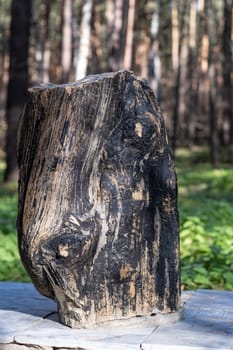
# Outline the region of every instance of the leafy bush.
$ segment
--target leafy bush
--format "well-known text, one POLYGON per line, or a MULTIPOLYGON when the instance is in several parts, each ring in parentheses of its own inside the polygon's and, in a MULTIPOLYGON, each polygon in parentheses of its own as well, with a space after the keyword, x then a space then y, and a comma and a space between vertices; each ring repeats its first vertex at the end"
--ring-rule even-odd
POLYGON ((208 163, 193 164, 191 160, 183 162, 182 157, 178 157, 177 162, 177 168, 179 188, 180 233, 181 247, 181 257, 182 285, 184 289, 209 288, 233 290, 233 184, 233 172, 232 167, 223 164, 220 169, 212 169, 208 163))
POLYGON ((22 265, 19 255, 17 246, 16 227, 17 205, 17 191, 16 193, 17 183, 10 183, 12 184, 5 185, 1 184, 0 187, 0 280, 28 281, 30 280, 25 271, 22 265))

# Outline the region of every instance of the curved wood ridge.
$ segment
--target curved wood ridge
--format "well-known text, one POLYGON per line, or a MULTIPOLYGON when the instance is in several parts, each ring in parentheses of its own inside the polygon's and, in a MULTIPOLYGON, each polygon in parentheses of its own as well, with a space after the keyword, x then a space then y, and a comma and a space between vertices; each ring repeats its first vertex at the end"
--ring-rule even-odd
POLYGON ((150 88, 127 70, 88 77, 72 84, 60 85, 47 84, 30 89, 27 103, 19 126, 18 149, 18 158, 20 170, 19 193, 18 232, 19 248, 22 260, 36 287, 43 294, 57 300, 61 322, 72 327, 87 327, 106 321, 153 313, 155 308, 165 313, 176 311, 179 305, 180 286, 179 275, 179 245, 176 178, 170 155, 163 118, 156 99, 150 88))

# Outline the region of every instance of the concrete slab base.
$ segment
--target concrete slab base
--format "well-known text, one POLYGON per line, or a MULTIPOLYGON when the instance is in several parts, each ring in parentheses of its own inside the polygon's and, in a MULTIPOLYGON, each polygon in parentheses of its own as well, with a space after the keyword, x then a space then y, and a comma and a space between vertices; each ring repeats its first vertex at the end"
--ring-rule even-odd
POLYGON ((194 292, 183 292, 182 297, 184 306, 182 318, 172 323, 159 326, 155 315, 155 324, 142 322, 133 325, 125 323, 123 327, 112 326, 83 330, 71 329, 59 323, 55 303, 39 294, 31 283, 0 282, 0 350, 64 350, 68 349, 83 350, 207 350, 233 350, 233 292, 206 290, 198 290, 194 292))

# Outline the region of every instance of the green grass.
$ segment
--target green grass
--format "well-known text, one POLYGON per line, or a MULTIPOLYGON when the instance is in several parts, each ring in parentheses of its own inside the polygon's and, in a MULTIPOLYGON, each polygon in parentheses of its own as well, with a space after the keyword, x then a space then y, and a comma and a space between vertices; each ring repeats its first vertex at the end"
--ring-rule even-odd
MULTIPOLYGON (((176 164, 179 188, 179 199, 181 254, 182 288, 186 290, 201 288, 233 290, 233 170, 232 166, 227 164, 227 160, 217 169, 212 169, 206 159, 206 153, 198 150, 190 151, 183 149, 178 149, 175 165, 176 164)), ((17 212, 17 183, 6 185, 0 182, 0 280, 26 281, 30 280, 23 268, 18 254, 15 223, 17 212)), ((4 164, 0 162, 0 176, 2 176, 4 164)))

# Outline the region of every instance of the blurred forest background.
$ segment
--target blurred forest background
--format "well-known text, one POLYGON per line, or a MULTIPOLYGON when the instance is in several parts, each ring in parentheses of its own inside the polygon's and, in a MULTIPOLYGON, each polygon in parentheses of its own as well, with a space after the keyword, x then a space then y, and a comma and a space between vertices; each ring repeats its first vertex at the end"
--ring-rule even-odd
POLYGON ((233 85, 233 0, 50 0, 0 0, 0 161, 1 181, 0 193, 2 197, 0 204, 0 258, 1 262, 0 279, 28 280, 18 263, 19 259, 16 252, 15 221, 17 206, 16 183, 11 181, 17 180, 16 142, 16 132, 18 119, 26 98, 27 88, 40 83, 67 83, 80 79, 89 74, 125 69, 134 71, 136 75, 146 79, 157 96, 164 115, 177 170, 180 193, 179 200, 181 228, 182 288, 193 288, 200 287, 233 289, 233 183, 233 111, 232 107, 233 85))

